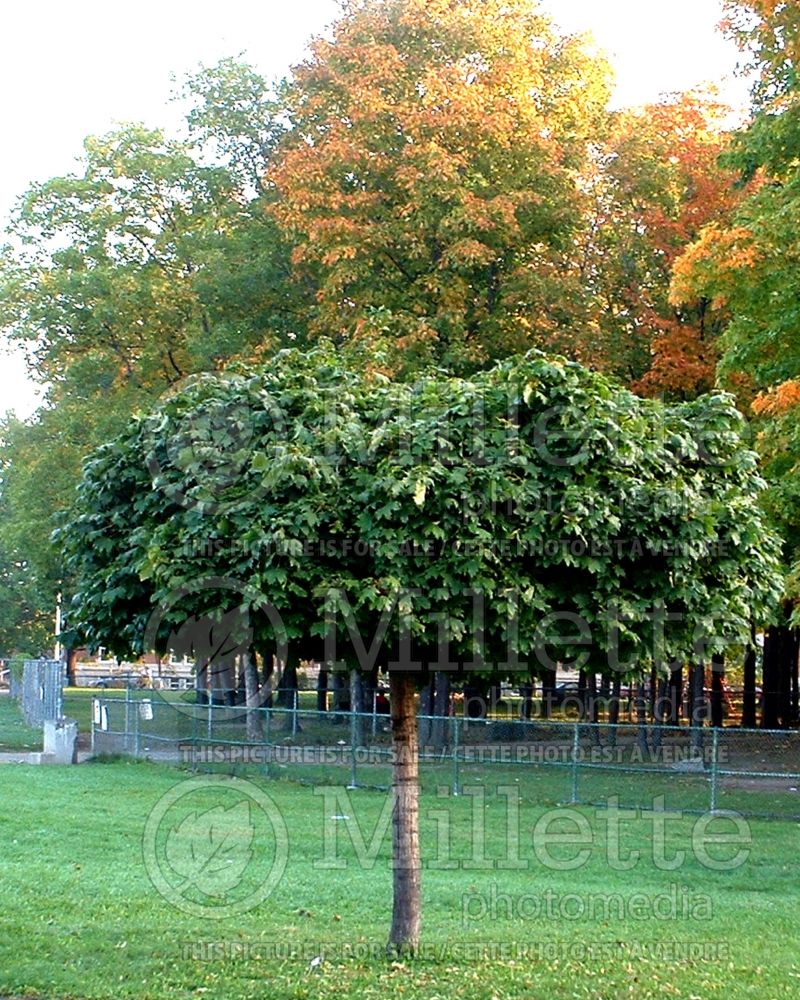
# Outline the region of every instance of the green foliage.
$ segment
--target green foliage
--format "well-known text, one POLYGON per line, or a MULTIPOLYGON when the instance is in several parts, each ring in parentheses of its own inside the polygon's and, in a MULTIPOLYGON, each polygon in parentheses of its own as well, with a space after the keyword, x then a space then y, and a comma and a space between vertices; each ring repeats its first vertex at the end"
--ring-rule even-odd
POLYGON ((800 56, 800 22, 797 5, 763 0, 727 0, 728 30, 748 55, 757 74, 753 91, 754 115, 751 124, 738 135, 728 162, 739 171, 743 182, 753 182, 727 225, 708 227, 678 263, 673 284, 674 299, 683 301, 701 296, 713 307, 717 323, 722 322, 720 375, 753 410, 755 436, 769 487, 764 504, 784 540, 784 561, 788 571, 786 595, 796 600, 800 594, 800 441, 797 430, 800 395, 800 287, 798 280, 800 253, 796 222, 800 212, 800 94, 797 71, 800 56))
POLYGON ((252 614, 257 644, 281 641, 265 603, 278 611, 289 641, 327 636, 334 610, 345 661, 358 660, 348 624, 369 644, 377 633, 383 642, 382 663, 398 657, 407 632, 422 664, 435 665, 446 643, 456 664, 487 672, 519 670, 521 655, 542 664, 559 622, 572 621, 557 658, 590 656, 599 668, 633 670, 698 654, 697 640, 720 644, 746 634, 752 617, 776 597, 776 550, 759 514, 755 457, 742 444, 741 419, 728 396, 716 395, 674 408, 639 399, 572 363, 533 354, 505 362, 468 380, 434 373, 412 384, 355 372, 341 363, 330 344, 309 352, 283 351, 268 369, 197 378, 87 462, 75 515, 59 534, 76 587, 71 620, 82 639, 117 650, 142 652, 147 640, 165 650, 183 621, 201 613, 221 621, 237 606, 252 614), (476 613, 483 616, 478 649, 473 638, 476 613), (663 619, 663 637, 654 642, 654 617, 663 619), (574 635, 578 618, 590 635, 574 635))

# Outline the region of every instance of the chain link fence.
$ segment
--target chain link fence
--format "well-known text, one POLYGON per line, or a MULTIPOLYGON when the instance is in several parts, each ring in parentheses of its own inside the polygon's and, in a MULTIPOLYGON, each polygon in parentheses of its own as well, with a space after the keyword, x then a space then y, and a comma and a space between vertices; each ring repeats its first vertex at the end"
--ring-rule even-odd
MULTIPOLYGON (((608 805, 613 799, 623 808, 699 813, 730 810, 752 817, 800 819, 800 732, 635 724, 592 724, 581 722, 485 720, 452 715, 419 717, 420 779, 424 790, 460 794, 516 787, 522 800, 551 804, 608 805)), ((389 716, 379 712, 313 711, 300 707, 251 709, 165 700, 129 690, 124 698, 96 697, 92 710, 92 748, 96 755, 123 754, 178 764, 194 771, 252 774, 311 783, 385 789, 390 787, 392 756, 389 716)))
POLYGON ((61 660, 40 660, 10 661, 10 693, 19 703, 27 724, 31 726, 41 726, 47 721, 57 721, 63 717, 64 664, 61 660))

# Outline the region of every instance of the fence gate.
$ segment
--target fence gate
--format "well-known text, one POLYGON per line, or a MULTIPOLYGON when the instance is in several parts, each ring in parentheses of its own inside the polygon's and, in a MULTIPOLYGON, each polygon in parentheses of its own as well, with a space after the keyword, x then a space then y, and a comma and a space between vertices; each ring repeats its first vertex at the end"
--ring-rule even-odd
POLYGON ((46 721, 56 721, 63 717, 63 698, 64 664, 59 660, 26 660, 24 664, 21 684, 15 689, 28 725, 42 725, 46 721))

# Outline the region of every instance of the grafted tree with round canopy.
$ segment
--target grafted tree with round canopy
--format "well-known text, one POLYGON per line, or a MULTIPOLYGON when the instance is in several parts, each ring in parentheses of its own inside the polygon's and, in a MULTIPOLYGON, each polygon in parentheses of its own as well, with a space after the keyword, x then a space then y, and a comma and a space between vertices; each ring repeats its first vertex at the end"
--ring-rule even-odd
MULTIPOLYGON (((775 597, 776 549, 760 517, 755 459, 742 443, 740 419, 729 397, 719 394, 673 408, 638 398, 575 364, 531 352, 467 380, 437 371, 411 385, 344 368, 331 344, 306 354, 285 350, 268 369, 199 379, 171 397, 88 463, 73 518, 61 537, 78 586, 71 617, 78 632, 113 649, 143 648, 146 618, 165 607, 163 644, 182 613, 226 614, 224 602, 213 608, 197 579, 237 579, 237 601, 257 616, 266 604, 276 610, 291 644, 319 641, 324 659, 370 671, 377 661, 390 672, 394 758, 394 909, 388 947, 393 954, 416 949, 421 918, 416 691, 433 670, 471 676, 527 676, 548 657, 586 658, 627 675, 707 653, 747 631, 753 610, 775 597)), ((266 637, 275 623, 260 619, 266 637)))

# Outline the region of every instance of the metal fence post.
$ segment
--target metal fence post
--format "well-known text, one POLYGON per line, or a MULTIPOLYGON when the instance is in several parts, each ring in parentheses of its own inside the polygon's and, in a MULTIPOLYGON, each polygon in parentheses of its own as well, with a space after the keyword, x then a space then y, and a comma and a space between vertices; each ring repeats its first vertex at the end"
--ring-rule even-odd
POLYGON ((129 744, 131 730, 130 719, 130 712, 131 700, 130 696, 131 692, 130 687, 130 677, 128 676, 126 680, 125 711, 125 752, 130 753, 130 742, 129 744))
POLYGON ((572 755, 572 787, 570 804, 577 804, 579 800, 578 797, 578 784, 579 780, 578 767, 580 743, 580 724, 576 722, 574 725, 572 755))
POLYGON ((197 705, 195 704, 192 713, 191 745, 192 763, 192 773, 197 773, 198 767, 198 741, 197 728, 198 716, 197 705))
POLYGON ((718 762, 719 740, 719 729, 715 726, 712 731, 712 748, 711 771, 710 806, 710 811, 713 813, 717 811, 718 786, 718 762))
POLYGON ((351 718, 351 774, 349 788, 357 788, 357 762, 356 758, 357 730, 357 721, 358 723, 355 701, 351 697, 351 708, 350 712, 351 718))
POLYGON ((133 721, 134 757, 139 758, 140 740, 140 709, 138 705, 133 706, 133 721))
POLYGON ((453 716, 454 729, 453 748, 453 795, 457 797, 460 793, 460 773, 459 760, 460 732, 459 717, 456 715, 453 716))

